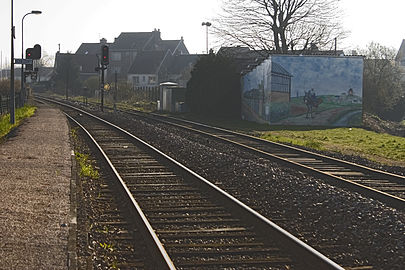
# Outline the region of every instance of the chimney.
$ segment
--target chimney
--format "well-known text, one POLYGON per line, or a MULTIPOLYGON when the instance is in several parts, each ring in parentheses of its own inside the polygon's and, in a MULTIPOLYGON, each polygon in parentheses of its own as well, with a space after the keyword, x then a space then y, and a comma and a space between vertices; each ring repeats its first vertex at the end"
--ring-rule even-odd
POLYGON ((161 36, 160 29, 157 29, 156 31, 156 27, 152 33, 155 40, 161 40, 161 36))

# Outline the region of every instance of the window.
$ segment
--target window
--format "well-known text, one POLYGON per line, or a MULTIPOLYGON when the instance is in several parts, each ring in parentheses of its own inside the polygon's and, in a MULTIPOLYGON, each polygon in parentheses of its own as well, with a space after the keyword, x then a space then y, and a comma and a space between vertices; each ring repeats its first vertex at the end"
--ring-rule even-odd
POLYGON ((149 76, 148 80, 149 78, 149 84, 155 84, 156 82, 156 76, 149 76))
POLYGON ((111 60, 114 61, 121 61, 121 52, 112 52, 111 55, 111 60))
POLYGON ((276 92, 284 92, 288 93, 290 90, 290 78, 286 76, 278 75, 272 75, 271 82, 271 91, 276 92))
POLYGON ((134 85, 138 85, 139 83, 139 76, 134 76, 133 79, 133 83, 134 85))
POLYGON ((113 66, 111 69, 114 74, 115 72, 119 74, 121 70, 121 67, 117 66, 113 66))
POLYGON ((142 79, 143 82, 146 82, 146 76, 143 76, 142 79))

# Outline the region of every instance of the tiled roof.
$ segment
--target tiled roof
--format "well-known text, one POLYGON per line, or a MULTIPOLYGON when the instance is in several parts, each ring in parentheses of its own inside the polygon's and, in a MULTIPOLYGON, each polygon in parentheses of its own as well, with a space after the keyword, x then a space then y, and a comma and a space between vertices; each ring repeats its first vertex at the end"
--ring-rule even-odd
POLYGON ((156 45, 158 45, 160 50, 171 50, 171 52, 174 52, 177 47, 181 41, 182 40, 162 40, 156 45))
POLYGON ((171 60, 169 65, 167 67, 167 72, 170 74, 179 74, 186 68, 191 65, 194 65, 198 60, 201 56, 202 55, 191 54, 189 55, 177 55, 173 56, 171 60))
POLYGON ((158 72, 158 69, 162 62, 167 52, 171 52, 169 51, 141 51, 143 52, 139 52, 134 61, 134 62, 130 68, 128 73, 131 74, 154 74, 158 72))
POLYGON ((138 50, 142 50, 148 42, 152 39, 154 32, 122 32, 115 40, 113 44, 109 47, 112 49, 119 50, 129 50, 133 49, 138 50))
POLYGON ((397 54, 395 59, 396 61, 400 61, 405 58, 405 39, 403 39, 400 47, 397 54))
MULTIPOLYGON (((78 49, 77 48, 76 54, 91 54, 95 55, 96 54, 100 54, 101 48, 101 44, 99 43, 82 43, 78 49)), ((111 45, 111 43, 106 43, 106 45, 111 45)))
POLYGON ((95 68, 98 64, 98 60, 96 55, 77 54, 63 53, 57 53, 56 57, 55 62, 56 65, 62 61, 66 58, 70 57, 73 61, 77 65, 82 67, 80 73, 95 73, 95 68))

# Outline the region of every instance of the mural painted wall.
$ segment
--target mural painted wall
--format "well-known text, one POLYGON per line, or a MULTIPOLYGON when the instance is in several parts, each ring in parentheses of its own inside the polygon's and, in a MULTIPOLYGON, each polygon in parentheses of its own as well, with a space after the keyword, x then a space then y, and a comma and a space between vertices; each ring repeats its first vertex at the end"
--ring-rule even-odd
POLYGON ((276 55, 269 58, 249 73, 242 77, 242 118, 253 121, 284 125, 311 125, 334 126, 360 126, 362 122, 362 92, 363 70, 363 57, 298 56, 276 55))

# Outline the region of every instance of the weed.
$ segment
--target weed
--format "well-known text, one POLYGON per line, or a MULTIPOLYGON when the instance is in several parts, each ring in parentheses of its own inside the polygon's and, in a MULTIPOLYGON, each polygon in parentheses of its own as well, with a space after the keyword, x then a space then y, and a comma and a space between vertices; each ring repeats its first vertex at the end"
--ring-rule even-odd
POLYGON ((0 138, 1 138, 8 134, 11 130, 19 125, 23 119, 30 117, 34 114, 37 108, 33 106, 29 106, 27 105, 21 108, 17 108, 15 112, 15 124, 12 125, 10 122, 10 114, 7 114, 0 117, 0 138))
POLYGON ((76 127, 77 128, 72 128, 71 131, 71 135, 74 140, 77 140, 78 138, 78 128, 76 127))
POLYGON ((101 243, 98 244, 104 249, 104 250, 112 252, 113 250, 114 252, 114 249, 113 244, 101 243))
POLYGON ((83 176, 88 177, 94 179, 98 179, 99 177, 99 172, 95 169, 93 167, 88 159, 89 157, 89 155, 84 154, 77 152, 75 152, 75 156, 77 160, 79 163, 81 169, 80 172, 80 176, 83 176))

